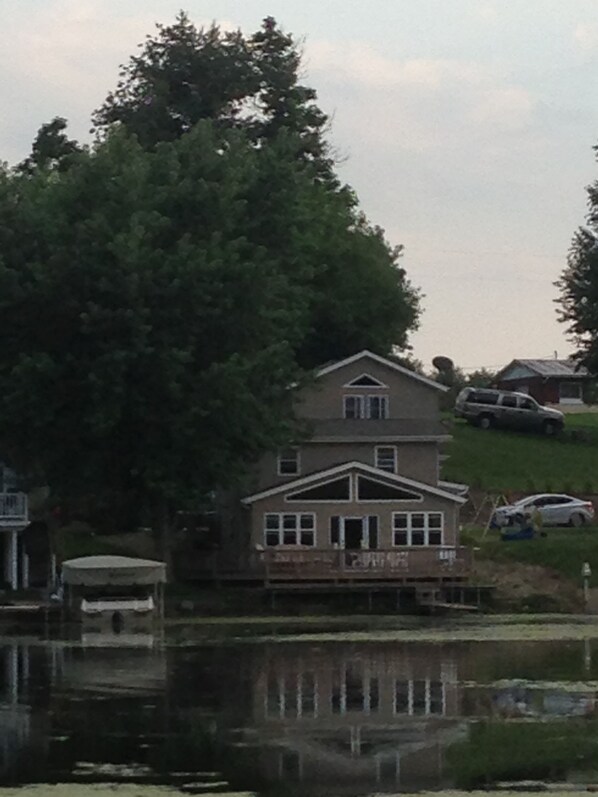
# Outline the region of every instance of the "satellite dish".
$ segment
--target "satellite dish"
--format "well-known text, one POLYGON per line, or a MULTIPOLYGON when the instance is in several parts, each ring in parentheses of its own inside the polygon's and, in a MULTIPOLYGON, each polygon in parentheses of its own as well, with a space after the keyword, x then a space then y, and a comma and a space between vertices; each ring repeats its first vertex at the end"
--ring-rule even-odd
POLYGON ((448 357, 440 355, 433 358, 432 363, 435 368, 440 372, 449 372, 454 370, 454 364, 452 360, 448 357))

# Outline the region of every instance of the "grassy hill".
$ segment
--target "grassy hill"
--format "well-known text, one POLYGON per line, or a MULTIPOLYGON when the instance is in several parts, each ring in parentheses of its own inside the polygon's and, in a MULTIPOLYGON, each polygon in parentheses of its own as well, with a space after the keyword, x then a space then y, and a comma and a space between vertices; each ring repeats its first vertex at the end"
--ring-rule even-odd
POLYGON ((575 494, 598 494, 598 413, 568 415, 565 432, 554 438, 533 434, 491 429, 485 431, 461 421, 453 421, 452 428, 453 441, 445 449, 450 458, 444 463, 443 478, 468 484, 473 488, 498 493, 571 492, 575 494))

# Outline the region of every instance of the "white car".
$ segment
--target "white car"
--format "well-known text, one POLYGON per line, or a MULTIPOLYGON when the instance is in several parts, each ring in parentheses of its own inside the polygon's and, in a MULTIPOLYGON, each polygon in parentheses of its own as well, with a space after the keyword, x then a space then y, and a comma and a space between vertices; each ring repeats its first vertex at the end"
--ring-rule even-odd
POLYGON ((586 501, 564 494, 537 494, 522 499, 511 505, 496 508, 493 518, 493 525, 501 527, 521 523, 525 518, 537 509, 541 514, 543 526, 569 526, 579 527, 593 522, 595 509, 592 502, 586 501))

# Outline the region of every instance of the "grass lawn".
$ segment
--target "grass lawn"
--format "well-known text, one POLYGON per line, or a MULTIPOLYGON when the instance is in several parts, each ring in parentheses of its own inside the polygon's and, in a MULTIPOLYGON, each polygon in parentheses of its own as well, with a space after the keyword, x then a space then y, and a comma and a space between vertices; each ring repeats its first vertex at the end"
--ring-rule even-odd
POLYGON ((510 542, 502 542, 499 537, 499 531, 491 530, 485 534, 480 530, 464 531, 462 541, 479 549, 476 553, 476 557, 505 562, 514 562, 551 568, 581 586, 581 570, 583 562, 589 562, 592 569, 591 586, 598 586, 598 527, 587 527, 582 529, 566 528, 546 528, 547 537, 543 538, 510 542))
POLYGON ((598 494, 598 413, 567 416, 565 433, 555 438, 532 434, 492 429, 485 431, 461 421, 455 421, 452 429, 453 441, 447 445, 446 452, 449 456, 443 467, 443 478, 462 483, 491 492, 509 492, 526 493, 559 491, 580 494, 598 494))

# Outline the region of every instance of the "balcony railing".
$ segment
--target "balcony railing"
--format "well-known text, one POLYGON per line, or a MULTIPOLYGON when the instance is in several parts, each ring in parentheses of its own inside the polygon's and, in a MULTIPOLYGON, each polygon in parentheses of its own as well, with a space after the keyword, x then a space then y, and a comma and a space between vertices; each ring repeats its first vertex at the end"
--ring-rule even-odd
POLYGON ((26 493, 0 493, 0 527, 9 527, 19 525, 27 525, 29 521, 28 514, 28 498, 26 493))

